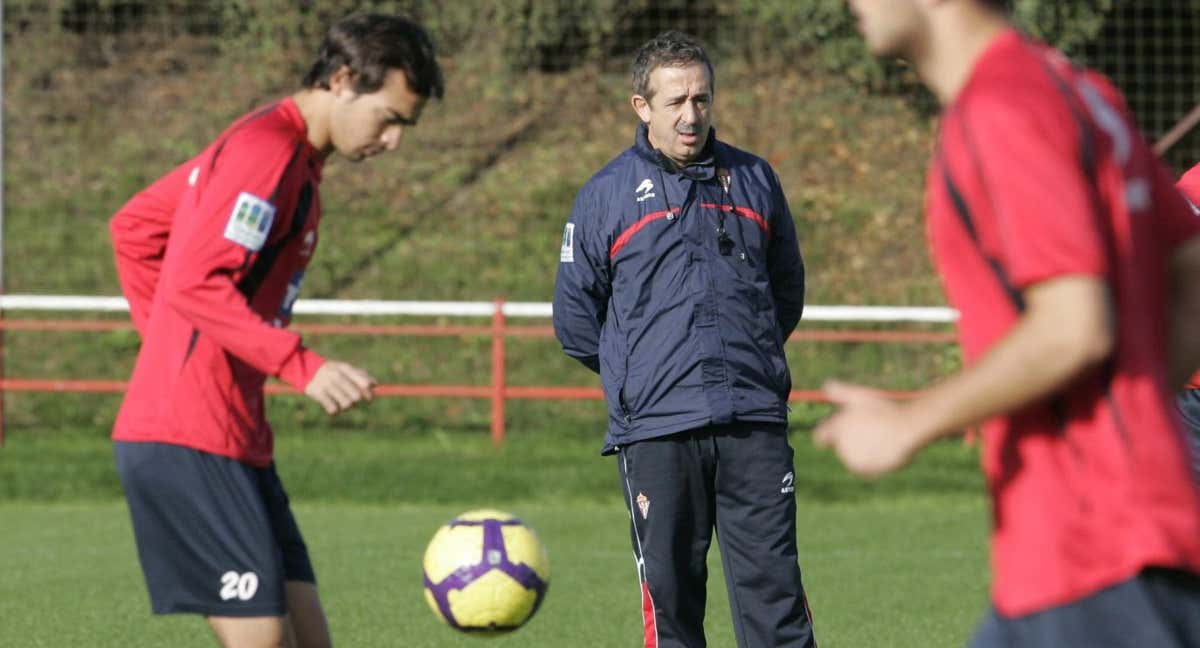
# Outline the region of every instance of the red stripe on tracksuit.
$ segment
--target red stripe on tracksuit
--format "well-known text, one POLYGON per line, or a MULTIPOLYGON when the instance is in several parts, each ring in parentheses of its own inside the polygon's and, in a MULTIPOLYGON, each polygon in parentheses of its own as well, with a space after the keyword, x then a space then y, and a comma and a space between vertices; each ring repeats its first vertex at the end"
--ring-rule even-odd
MULTIPOLYGON (((610 248, 609 253, 610 259, 614 259, 619 252, 637 232, 653 221, 666 217, 672 213, 679 213, 681 208, 675 207, 668 210, 663 210, 647 214, 625 230, 619 235, 610 248)), ((763 216, 750 208, 739 206, 734 206, 712 203, 702 203, 700 207, 706 209, 716 209, 728 212, 733 211, 739 216, 751 220, 766 233, 769 238, 771 233, 769 224, 763 216)))
POLYGON ((615 258, 620 249, 625 246, 634 234, 651 222, 658 219, 666 217, 669 213, 678 213, 681 209, 677 207, 668 210, 664 210, 648 214, 639 220, 621 233, 611 247, 609 253, 611 259, 615 258))
POLYGON ((643 580, 641 583, 642 607, 644 640, 644 648, 657 648, 658 644, 657 639, 657 631, 654 607, 648 584, 643 580))
POLYGON ((769 224, 763 216, 750 208, 739 206, 731 206, 722 204, 708 203, 702 203, 700 207, 710 209, 719 209, 726 212, 733 211, 738 215, 748 219, 756 223, 769 237, 771 233, 769 224))

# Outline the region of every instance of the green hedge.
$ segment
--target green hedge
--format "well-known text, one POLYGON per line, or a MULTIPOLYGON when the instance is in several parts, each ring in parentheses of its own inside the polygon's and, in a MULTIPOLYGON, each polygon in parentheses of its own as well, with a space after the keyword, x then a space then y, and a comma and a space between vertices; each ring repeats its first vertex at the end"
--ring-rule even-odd
MULTIPOLYGON (((321 0, 6 0, 5 5, 6 39, 20 33, 25 47, 34 46, 69 65, 68 53, 52 52, 64 31, 77 39, 79 65, 103 65, 113 48, 169 49, 177 36, 202 37, 213 51, 232 61, 252 59, 302 76, 325 27, 355 9, 409 14, 429 28, 443 53, 451 55, 468 49, 497 64, 488 73, 559 72, 583 66, 624 71, 635 48, 657 32, 670 27, 690 32, 706 42, 719 61, 784 64, 803 62, 804 67, 836 72, 872 88, 927 99, 904 66, 878 61, 867 54, 845 0, 321 0), (42 37, 45 49, 31 42, 42 37)), ((1175 105, 1195 95, 1198 62, 1184 47, 1157 54, 1156 45, 1189 40, 1200 28, 1200 0, 1140 0, 1123 3, 1112 0, 1012 0, 1014 19, 1024 30, 1111 74, 1123 69, 1130 80, 1122 88, 1147 132, 1158 136, 1183 115, 1175 105), (1126 52, 1114 50, 1135 32, 1147 49, 1126 52)), ((1177 165, 1193 160, 1200 148, 1197 135, 1176 148, 1177 165)))
MULTIPOLYGON (((677 28, 695 32, 720 53, 748 58, 809 56, 823 64, 872 79, 882 71, 865 53, 844 0, 521 0, 466 2, 459 0, 245 0, 8 0, 5 4, 6 22, 36 22, 39 29, 56 28, 99 37, 135 32, 216 36, 223 48, 248 48, 291 56, 298 49, 307 56, 326 26, 355 9, 405 13, 427 25, 445 51, 452 52, 467 46, 497 43, 506 62, 514 69, 564 70, 592 60, 625 59, 634 47, 660 29, 677 28)), ((1050 0, 1016 0, 1014 12, 1019 22, 1032 33, 1073 52, 1086 46, 1099 34, 1115 0, 1083 0, 1067 3, 1050 0)))

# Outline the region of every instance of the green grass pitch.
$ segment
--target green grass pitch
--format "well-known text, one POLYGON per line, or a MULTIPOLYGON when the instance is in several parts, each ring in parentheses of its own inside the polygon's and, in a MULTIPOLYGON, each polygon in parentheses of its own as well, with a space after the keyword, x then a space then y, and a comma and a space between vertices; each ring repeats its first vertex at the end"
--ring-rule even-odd
MULTIPOLYGON (((543 607, 527 626, 511 635, 490 640, 459 635, 432 616, 422 597, 420 557, 429 536, 462 506, 298 505, 296 510, 312 550, 335 641, 342 646, 473 647, 636 646, 639 640, 638 591, 623 509, 616 506, 509 506, 538 530, 551 556, 551 586, 543 607)), ((984 515, 982 501, 907 498, 900 501, 801 506, 799 535, 805 579, 821 646, 961 646, 985 603, 984 515)), ((4 538, 0 559, 0 619, 4 620, 3 645, 17 647, 80 645, 138 647, 215 645, 205 625, 195 616, 151 617, 123 503, 1 504, 4 538)), ((707 630, 711 646, 734 645, 719 559, 711 555, 707 630)))

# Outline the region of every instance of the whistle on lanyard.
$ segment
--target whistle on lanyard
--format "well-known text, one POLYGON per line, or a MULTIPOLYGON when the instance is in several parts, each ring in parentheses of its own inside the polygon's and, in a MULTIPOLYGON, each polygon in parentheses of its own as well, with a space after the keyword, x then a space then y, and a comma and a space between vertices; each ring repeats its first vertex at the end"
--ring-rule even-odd
POLYGON ((720 218, 720 222, 717 229, 717 241, 719 253, 724 256, 730 256, 734 247, 734 242, 725 230, 723 213, 720 218))

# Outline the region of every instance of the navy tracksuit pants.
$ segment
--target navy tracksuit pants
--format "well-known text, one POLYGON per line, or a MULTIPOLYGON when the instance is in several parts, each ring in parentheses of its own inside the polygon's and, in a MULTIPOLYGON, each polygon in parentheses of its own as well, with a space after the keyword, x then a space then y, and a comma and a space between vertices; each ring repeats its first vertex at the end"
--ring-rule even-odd
POLYGON ((705 647, 704 627, 707 576, 706 557, 715 527, 719 542, 737 643, 741 648, 816 647, 797 557, 793 454, 784 424, 740 423, 705 428, 637 442, 618 449, 617 462, 631 520, 631 538, 641 583, 644 642, 646 648, 705 647))

